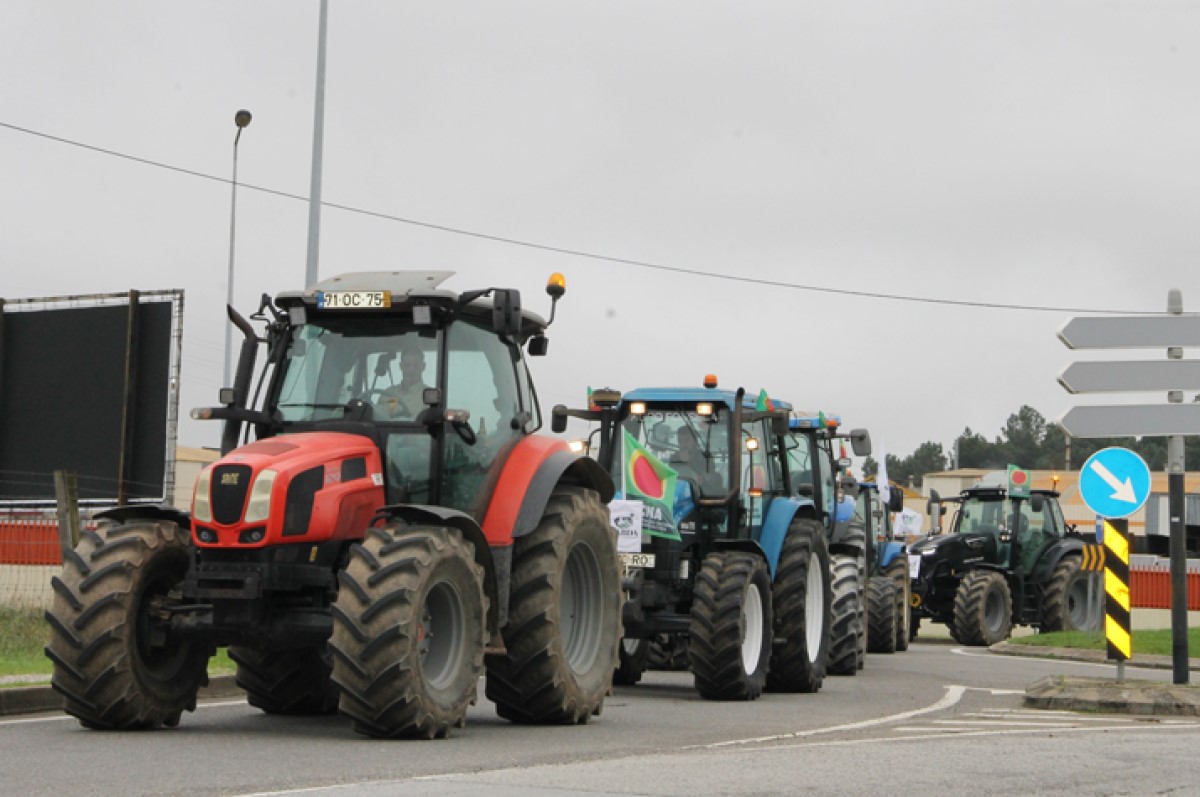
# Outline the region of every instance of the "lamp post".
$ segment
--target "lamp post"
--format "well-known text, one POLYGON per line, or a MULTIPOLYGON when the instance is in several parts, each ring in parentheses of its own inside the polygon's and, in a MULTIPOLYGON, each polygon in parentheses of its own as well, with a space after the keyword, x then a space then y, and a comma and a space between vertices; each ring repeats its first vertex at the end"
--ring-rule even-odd
MULTIPOLYGON (((229 259, 227 281, 227 305, 232 306, 234 299, 235 230, 236 226, 237 172, 238 145, 242 131, 252 120, 252 113, 244 108, 236 112, 234 119, 237 131, 233 144, 232 175, 231 183, 232 187, 230 227, 229 259)), ((231 387, 232 349, 232 326, 227 322, 225 326, 225 355, 223 387, 231 387)))

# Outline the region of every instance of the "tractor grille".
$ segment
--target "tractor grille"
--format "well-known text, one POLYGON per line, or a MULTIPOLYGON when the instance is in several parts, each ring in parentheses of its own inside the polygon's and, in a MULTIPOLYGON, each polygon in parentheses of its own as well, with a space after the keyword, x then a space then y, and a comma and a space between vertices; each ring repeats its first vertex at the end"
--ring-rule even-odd
POLYGON ((252 469, 246 465, 219 465, 214 468, 211 484, 211 494, 213 511, 216 522, 228 525, 236 522, 241 518, 250 484, 252 469))
POLYGON ((295 536, 307 533, 311 519, 315 494, 322 486, 324 481, 324 466, 316 466, 297 475, 288 486, 285 508, 284 524, 282 532, 283 536, 295 536))

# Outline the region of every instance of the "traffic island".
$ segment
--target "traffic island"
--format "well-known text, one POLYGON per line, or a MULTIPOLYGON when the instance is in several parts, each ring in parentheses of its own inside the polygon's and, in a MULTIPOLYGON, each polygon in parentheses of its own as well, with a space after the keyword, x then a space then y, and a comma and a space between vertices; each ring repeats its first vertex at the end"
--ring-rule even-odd
POLYGON ((1109 679, 1056 676, 1047 676, 1030 685, 1025 692, 1024 705, 1030 708, 1162 716, 1200 716, 1200 687, 1141 680, 1128 680, 1121 682, 1109 679))

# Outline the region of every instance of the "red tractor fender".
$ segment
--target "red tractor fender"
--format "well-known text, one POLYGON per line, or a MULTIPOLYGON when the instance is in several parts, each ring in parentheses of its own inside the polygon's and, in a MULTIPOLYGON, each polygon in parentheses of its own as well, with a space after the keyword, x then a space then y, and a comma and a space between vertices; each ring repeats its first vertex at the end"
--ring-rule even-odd
POLYGON ((521 440, 515 447, 505 463, 483 521, 482 528, 490 546, 510 546, 515 539, 533 531, 540 521, 553 490, 560 484, 570 484, 590 488, 598 492, 603 503, 608 504, 614 493, 614 487, 609 476, 595 461, 572 452, 564 441, 540 435, 531 435, 521 440))

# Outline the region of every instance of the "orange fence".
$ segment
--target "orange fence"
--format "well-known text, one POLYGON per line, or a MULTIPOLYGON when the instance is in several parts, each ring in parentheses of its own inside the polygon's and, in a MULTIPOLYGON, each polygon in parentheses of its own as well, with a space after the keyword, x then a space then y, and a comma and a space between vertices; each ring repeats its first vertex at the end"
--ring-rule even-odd
MULTIPOLYGON (((0 565, 59 565, 61 561, 56 520, 52 518, 33 518, 11 519, 0 519, 0 565)), ((1169 562, 1163 558, 1152 562, 1130 562, 1131 602, 1134 607, 1166 609, 1170 608, 1170 581, 1169 562)), ((1187 577, 1188 610, 1200 610, 1200 562, 1191 560, 1187 577)))
MULTIPOLYGON (((1169 563, 1165 560, 1148 565, 1136 566, 1131 562, 1130 569, 1130 582, 1131 602, 1134 607, 1139 608, 1170 609, 1171 605, 1171 588, 1169 563)), ((1189 567, 1186 577, 1187 600, 1188 610, 1200 610, 1200 573, 1193 567, 1189 567)))
POLYGON ((58 536, 58 525, 54 519, 45 518, 14 520, 0 520, 0 564, 15 565, 57 565, 61 563, 58 536))

